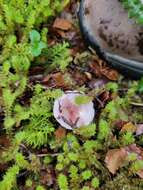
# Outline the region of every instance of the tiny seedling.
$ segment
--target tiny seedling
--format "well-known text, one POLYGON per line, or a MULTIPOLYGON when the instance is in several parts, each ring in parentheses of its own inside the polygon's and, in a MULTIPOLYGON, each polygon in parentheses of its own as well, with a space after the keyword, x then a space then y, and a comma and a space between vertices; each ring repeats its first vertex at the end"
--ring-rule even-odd
POLYGON ((35 57, 39 56, 41 53, 43 49, 47 47, 47 44, 42 41, 41 42, 41 37, 38 31, 34 30, 33 29, 30 33, 31 47, 30 51, 31 49, 31 54, 35 57))

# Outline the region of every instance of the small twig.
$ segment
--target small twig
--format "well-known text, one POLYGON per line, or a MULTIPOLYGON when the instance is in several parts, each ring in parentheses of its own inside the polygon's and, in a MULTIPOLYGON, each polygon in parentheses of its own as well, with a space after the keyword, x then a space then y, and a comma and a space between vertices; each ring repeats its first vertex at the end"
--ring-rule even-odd
POLYGON ((24 144, 20 144, 20 146, 26 150, 29 155, 32 154, 29 150, 24 144))
POLYGON ((56 153, 52 154, 48 153, 46 154, 38 154, 35 156, 39 157, 43 157, 48 156, 55 157, 63 153, 56 153))
POLYGON ((95 98, 102 108, 104 107, 104 105, 101 100, 97 97, 95 97, 95 98))
POLYGON ((23 172, 18 174, 17 177, 18 178, 22 177, 26 175, 27 176, 29 172, 28 170, 27 170, 23 172))
POLYGON ((143 107, 143 103, 131 102, 130 104, 134 106, 136 106, 143 107))
MULTIPOLYGON (((63 154, 61 153, 55 153, 53 154, 48 153, 44 154, 34 154, 38 157, 43 157, 48 156, 55 157, 59 155, 59 154, 63 154)), ((26 146, 24 144, 20 144, 20 146, 26 150, 28 152, 29 156, 26 158, 30 160, 30 156, 32 155, 32 151, 31 153, 26 146)))

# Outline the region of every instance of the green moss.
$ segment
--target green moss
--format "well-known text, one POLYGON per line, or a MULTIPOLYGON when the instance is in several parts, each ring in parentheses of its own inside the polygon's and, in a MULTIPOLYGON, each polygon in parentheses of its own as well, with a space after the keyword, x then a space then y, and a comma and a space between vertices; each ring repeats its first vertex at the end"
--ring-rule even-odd
POLYGON ((32 181, 31 179, 27 179, 26 182, 25 186, 28 187, 32 187, 33 182, 32 181))
POLYGON ((79 95, 81 96, 77 96, 75 99, 75 103, 78 105, 87 104, 92 101, 92 97, 91 97, 84 95, 79 95))
POLYGON ((122 2, 125 9, 127 9, 129 18, 134 18, 138 24, 143 24, 143 13, 142 9, 143 11, 143 6, 141 1, 139 0, 124 0, 120 1, 122 2))
POLYGON ((86 170, 81 173, 81 174, 83 178, 83 180, 87 180, 91 178, 92 174, 93 173, 89 170, 86 170))
POLYGON ((68 184, 67 177, 65 175, 61 174, 58 176, 58 184, 60 189, 63 190, 68 190, 68 184))
MULTIPOLYGON (((132 103, 136 101, 141 103, 142 99, 141 95, 142 91, 142 81, 136 82, 119 81, 119 83, 110 83, 98 90, 92 90, 86 86, 81 86, 73 79, 68 84, 68 88, 73 90, 77 89, 96 98, 102 96, 102 92, 106 91, 109 96, 107 103, 103 101, 104 107, 100 109, 94 122, 87 126, 71 131, 64 131, 64 137, 59 143, 57 133, 59 127, 53 116, 53 103, 55 99, 62 95, 63 92, 59 89, 46 89, 35 81, 32 84, 28 74, 35 65, 42 66, 47 70, 42 74, 44 76, 50 73, 60 72, 65 76, 70 75, 67 80, 71 80, 71 67, 67 73, 68 66, 72 59, 70 55, 68 42, 48 46, 48 30, 49 22, 53 16, 63 8, 67 1, 53 0, 29 1, 28 3, 24 0, 4 0, 0 0, 0 45, 1 49, 0 62, 0 92, 2 95, 0 98, 0 106, 3 110, 4 124, 2 133, 10 139, 9 145, 0 147, 0 163, 5 166, 0 183, 0 189, 5 190, 22 189, 19 176, 24 175, 23 180, 26 188, 34 188, 37 190, 49 189, 74 190, 84 189, 119 190, 143 190, 143 182, 136 174, 143 166, 142 160, 138 160, 135 154, 128 155, 128 163, 117 171, 116 175, 111 175, 106 166, 105 159, 108 150, 115 148, 120 148, 135 143, 139 146, 142 145, 143 140, 142 136, 138 137, 129 132, 121 132, 121 127, 120 123, 124 122, 141 123, 143 118, 142 113, 142 108, 134 107, 132 103), (122 88, 128 88, 127 91, 122 93, 122 88), (27 172, 25 176, 24 172, 27 172)), ((83 70, 83 65, 88 71, 87 61, 91 62, 92 54, 86 53, 77 54, 74 60, 75 69, 79 69, 83 70)), ((86 95, 80 96, 75 100, 77 104, 85 104, 93 99, 86 95)))
POLYGON ((39 185, 36 187, 36 190, 45 190, 45 188, 43 186, 39 185))
POLYGON ((96 177, 94 177, 91 182, 93 188, 98 188, 99 186, 99 179, 96 177))

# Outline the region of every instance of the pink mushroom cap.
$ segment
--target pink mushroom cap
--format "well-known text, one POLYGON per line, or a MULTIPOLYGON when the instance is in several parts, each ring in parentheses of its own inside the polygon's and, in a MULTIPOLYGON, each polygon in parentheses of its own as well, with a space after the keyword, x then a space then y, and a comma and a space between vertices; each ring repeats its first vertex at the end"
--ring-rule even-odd
POLYGON ((80 95, 81 97, 81 93, 73 91, 69 91, 57 99, 55 100, 54 105, 53 113, 55 118, 61 126, 67 129, 73 130, 74 128, 78 128, 83 126, 87 126, 88 125, 93 121, 95 113, 94 105, 92 101, 86 104, 78 105, 75 102, 75 98, 80 95))

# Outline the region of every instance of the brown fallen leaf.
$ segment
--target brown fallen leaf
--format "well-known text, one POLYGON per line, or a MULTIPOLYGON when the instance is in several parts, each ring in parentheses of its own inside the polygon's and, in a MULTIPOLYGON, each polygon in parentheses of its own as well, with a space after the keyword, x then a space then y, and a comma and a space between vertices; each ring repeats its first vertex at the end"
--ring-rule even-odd
POLYGON ((65 38, 66 36, 65 32, 63 30, 57 29, 56 31, 58 35, 59 33, 60 37, 65 38))
POLYGON ((119 75, 117 71, 107 66, 105 62, 99 59, 96 60, 95 59, 93 63, 92 61, 89 65, 91 69, 91 73, 92 71, 97 76, 99 77, 104 76, 108 79, 113 81, 117 81, 119 77, 119 75))
MULTIPOLYGON (((125 161, 127 160, 129 154, 130 155, 132 153, 136 153, 137 157, 137 160, 143 160, 143 148, 139 147, 135 144, 131 144, 131 145, 118 149, 113 149, 108 151, 105 159, 105 162, 108 169, 112 174, 115 174, 118 169, 123 166, 124 166, 125 161)), ((143 170, 140 170, 135 173, 140 177, 143 178, 143 170)))
POLYGON ((56 18, 55 22, 54 20, 53 28, 62 30, 66 31, 71 29, 72 27, 72 23, 66 19, 60 18, 56 18))
POLYGON ((143 170, 141 170, 137 172, 137 175, 141 178, 143 179, 143 170))
POLYGON ((100 99, 104 105, 106 104, 104 103, 108 102, 106 101, 110 99, 110 93, 108 91, 104 91, 101 95, 100 93, 100 99))
POLYGON ((62 140, 66 135, 66 130, 63 128, 59 127, 55 132, 55 136, 57 141, 62 140))
POLYGON ((124 124, 121 130, 123 132, 130 132, 134 133, 135 132, 137 128, 136 127, 132 122, 127 122, 129 123, 124 124))
POLYGON ((65 86, 65 82, 64 79, 63 74, 59 72, 60 73, 56 73, 52 75, 53 80, 54 80, 57 87, 61 87, 65 86))
POLYGON ((97 61, 89 63, 90 71, 96 75, 96 76, 101 77, 102 75, 101 71, 101 67, 98 62, 99 61, 97 61))
POLYGON ((95 98, 97 107, 99 108, 103 108, 108 100, 110 99, 110 93, 107 91, 102 91, 98 93, 100 94, 96 97, 95 98))
POLYGON ((81 71, 76 70, 72 69, 74 70, 70 70, 71 77, 75 83, 79 85, 80 86, 84 85, 88 80, 85 74, 80 72, 81 71))
POLYGON ((104 76, 113 81, 117 81, 119 77, 119 75, 117 71, 107 67, 105 67, 105 68, 101 70, 101 72, 104 76))
POLYGON ((109 170, 112 174, 115 174, 118 169, 124 164, 125 160, 126 156, 127 158, 127 153, 125 149, 126 148, 120 148, 122 149, 117 149, 109 150, 107 153, 105 160, 106 165, 109 170))
POLYGON ((118 128, 119 132, 126 123, 127 125, 127 122, 122 120, 118 120, 114 122, 114 124, 116 127, 117 130, 118 128))
POLYGON ((62 88, 66 88, 67 85, 65 83, 64 77, 62 73, 58 72, 57 73, 51 74, 50 74, 45 77, 44 78, 42 82, 42 84, 43 84, 49 87, 55 87, 62 88))
POLYGON ((54 182, 55 176, 53 174, 53 170, 52 172, 53 168, 49 165, 49 167, 47 168, 43 168, 40 172, 41 176, 40 174, 40 180, 41 184, 44 184, 42 185, 46 184, 47 186, 51 186, 54 182))

